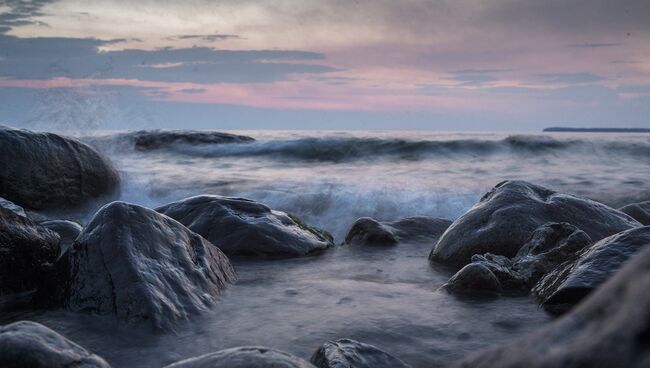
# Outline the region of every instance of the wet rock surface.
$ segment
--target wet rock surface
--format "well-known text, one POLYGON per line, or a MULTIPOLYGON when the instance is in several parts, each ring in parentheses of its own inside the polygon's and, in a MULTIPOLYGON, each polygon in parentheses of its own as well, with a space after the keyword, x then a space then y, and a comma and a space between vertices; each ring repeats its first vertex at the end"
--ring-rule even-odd
POLYGON ((237 347, 216 352, 185 360, 169 365, 164 368, 315 368, 312 364, 302 359, 278 350, 260 347, 237 347))
POLYGON ((628 229, 641 226, 639 222, 621 212, 597 202, 571 195, 559 193, 546 188, 523 181, 505 181, 498 184, 467 212, 459 218, 447 229, 431 252, 430 260, 441 264, 460 268, 470 262, 473 255, 491 253, 508 257, 514 257, 522 246, 528 240, 535 229, 548 222, 566 222, 579 228, 595 241, 628 229))
POLYGON ((37 224, 31 220, 10 210, 0 207, 0 294, 25 291, 35 288, 39 283, 45 271, 52 267, 59 254, 59 247, 60 237, 55 233, 37 224))
POLYGON ((485 367, 527 367, 534 368, 569 367, 647 367, 650 362, 650 314, 650 248, 646 248, 634 256, 604 284, 564 317, 526 336, 516 339, 508 344, 480 352, 454 365, 456 367, 476 368, 485 367))
POLYGON ((37 133, 24 130, 4 129, 0 128, 0 162, 4 162, 0 170, 0 196, 27 208, 38 210, 59 210, 84 205, 92 201, 116 192, 120 182, 118 174, 109 161, 88 145, 74 139, 60 136, 52 133, 37 133))
POLYGON ((68 288, 62 293, 63 303, 69 310, 114 315, 123 320, 148 320, 155 328, 170 329, 178 322, 205 311, 215 304, 220 293, 235 277, 233 269, 227 257, 217 248, 173 219, 146 208, 122 202, 112 202, 100 210, 79 236, 70 250, 60 261, 61 267, 66 268, 69 275, 68 288))
POLYGON ((310 255, 324 250, 334 245, 332 237, 326 232, 303 223, 297 218, 283 212, 273 210, 262 204, 248 199, 206 195, 202 195, 169 204, 155 209, 159 212, 173 218, 210 241, 230 256, 261 257, 267 256, 274 257, 293 257, 310 255))
POLYGON ((60 247, 60 255, 63 255, 72 245, 75 240, 83 229, 78 223, 72 221, 64 220, 49 220, 38 223, 42 226, 58 234, 61 240, 59 245, 60 247))
POLYGON ((83 368, 110 368, 109 364, 100 357, 88 351, 54 331, 38 323, 27 321, 21 321, 0 327, 0 366, 4 368, 83 368))
POLYGON ((635 219, 644 225, 650 225, 650 201, 643 202, 637 203, 627 205, 618 209, 618 210, 627 214, 635 219))
POLYGON ((366 217, 358 219, 351 227, 346 236, 345 243, 349 244, 372 245, 394 245, 401 242, 426 242, 435 243, 452 222, 451 220, 421 216, 419 217, 411 217, 392 222, 380 222, 374 219, 366 217))
POLYGON ((0 197, 0 207, 10 210, 19 215, 27 217, 27 216, 23 208, 19 206, 12 202, 0 197))
POLYGON ((339 339, 341 340, 327 342, 318 348, 310 360, 316 367, 321 368, 408 368, 409 366, 401 360, 382 350, 374 346, 350 339, 339 339))

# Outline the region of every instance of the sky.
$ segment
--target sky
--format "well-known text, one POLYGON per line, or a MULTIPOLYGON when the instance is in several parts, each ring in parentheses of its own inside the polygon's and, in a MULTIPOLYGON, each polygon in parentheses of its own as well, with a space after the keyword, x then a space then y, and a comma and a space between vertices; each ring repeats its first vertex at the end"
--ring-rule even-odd
POLYGON ((327 0, 155 0, 124 1, 40 0, 30 1, 0 0, 0 124, 49 130, 64 129, 138 129, 149 128, 202 129, 312 129, 534 131, 550 126, 600 127, 650 127, 650 1, 644 0, 327 0))

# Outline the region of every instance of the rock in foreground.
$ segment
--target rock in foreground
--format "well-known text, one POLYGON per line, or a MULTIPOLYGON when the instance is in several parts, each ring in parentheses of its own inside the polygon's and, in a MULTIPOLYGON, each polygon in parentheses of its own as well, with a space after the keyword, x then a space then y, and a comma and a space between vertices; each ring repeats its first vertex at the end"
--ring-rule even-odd
POLYGON ((312 364, 302 359, 281 351, 260 347, 237 347, 216 352, 178 362, 170 365, 164 368, 315 368, 312 364))
POLYGON ((385 352, 374 346, 349 339, 340 339, 340 340, 327 342, 318 348, 312 357, 311 362, 319 368, 408 368, 409 366, 399 359, 385 352))
POLYGON ((411 217, 392 222, 380 222, 374 219, 366 217, 356 220, 348 232, 345 241, 348 244, 375 245, 394 245, 401 242, 435 243, 442 234, 452 224, 450 220, 422 216, 420 217, 411 217))
POLYGON ((646 247, 643 251, 635 255, 608 281, 587 298, 570 313, 538 331, 517 339, 508 344, 478 353, 459 363, 455 366, 468 368, 495 367, 511 368, 518 367, 536 368, 618 367, 638 368, 647 367, 650 362, 649 340, 650 336, 650 265, 650 248, 646 247))
POLYGON ((114 202, 101 208, 75 242, 71 249, 60 262, 69 267, 69 288, 64 291, 64 305, 71 310, 115 315, 122 320, 147 320, 156 328, 169 329, 178 321, 183 320, 208 309, 214 305, 220 292, 235 278, 233 269, 227 257, 217 248, 200 236, 192 232, 176 221, 147 208, 121 202, 114 202))
POLYGON ((77 140, 50 133, 36 133, 24 130, 4 129, 0 128, 0 160, 3 164, 0 170, 0 196, 22 206, 37 210, 73 208, 115 192, 119 186, 119 176, 111 164, 91 147, 77 140))
POLYGON ((160 207, 155 210, 178 221, 210 241, 228 255, 237 256, 258 256, 289 257, 304 256, 319 252, 333 246, 332 236, 321 230, 308 226, 296 218, 283 212, 273 210, 262 204, 248 199, 206 195, 189 198, 160 207))
POLYGON ((621 212, 594 201, 560 193, 522 181, 505 181, 497 185, 466 213, 455 221, 441 237, 429 256, 430 260, 443 264, 460 268, 469 263, 473 255, 489 253, 509 257, 513 257, 529 238, 535 229, 548 222, 566 222, 579 228, 596 241, 616 233, 642 225, 635 220, 621 212))
POLYGON ((635 219, 644 225, 650 225, 650 201, 643 202, 632 204, 626 205, 618 210, 627 214, 635 219))
POLYGON ((21 321, 0 327, 0 367, 9 368, 110 368, 109 364, 100 357, 89 352, 80 346, 72 342, 61 335, 38 323, 26 321, 21 321))

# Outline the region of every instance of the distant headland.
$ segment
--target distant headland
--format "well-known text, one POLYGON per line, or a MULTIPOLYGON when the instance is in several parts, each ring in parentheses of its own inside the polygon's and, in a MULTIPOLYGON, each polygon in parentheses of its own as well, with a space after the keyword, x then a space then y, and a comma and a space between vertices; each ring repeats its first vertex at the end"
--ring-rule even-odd
POLYGON ((551 127, 543 129, 543 132, 589 132, 612 133, 650 133, 650 128, 585 128, 563 127, 551 127))

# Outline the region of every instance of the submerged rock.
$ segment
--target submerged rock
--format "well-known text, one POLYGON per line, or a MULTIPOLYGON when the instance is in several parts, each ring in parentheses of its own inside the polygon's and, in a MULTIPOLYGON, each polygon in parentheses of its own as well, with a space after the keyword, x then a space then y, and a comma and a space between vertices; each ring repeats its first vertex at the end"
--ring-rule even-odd
POLYGON ((218 248, 172 219, 147 208, 122 202, 113 202, 100 209, 59 263, 69 272, 68 288, 63 293, 63 303, 69 310, 115 315, 122 320, 147 320, 156 328, 169 329, 178 321, 187 319, 210 308, 216 303, 218 295, 235 277, 233 269, 228 259, 218 248))
POLYGON ((22 216, 27 217, 27 216, 23 208, 17 205, 12 202, 0 197, 0 207, 3 208, 10 210, 17 214, 22 216))
POLYGON ((63 336, 40 324, 29 321, 21 321, 0 327, 0 366, 4 368, 73 368, 110 368, 109 364, 100 357, 86 350, 63 336))
POLYGON ((318 368, 406 368, 410 367, 406 363, 374 346, 356 341, 351 339, 339 339, 341 340, 327 342, 318 348, 311 358, 311 362, 318 368))
POLYGON ((164 368, 315 368, 312 364, 302 359, 281 351, 260 347, 237 347, 223 350, 193 358, 187 359, 167 366, 164 368))
POLYGON ((524 181, 505 181, 497 185, 466 213, 459 218, 447 229, 433 249, 429 257, 431 261, 459 268, 469 263, 474 254, 491 253, 513 258, 528 239, 536 228, 548 222, 566 222, 580 228, 594 240, 599 240, 610 235, 642 225, 635 220, 621 212, 594 201, 556 192, 524 181))
POLYGON ((37 133, 24 130, 0 129, 0 160, 3 164, 0 174, 0 196, 31 209, 41 210, 73 208, 115 192, 119 186, 119 176, 111 164, 91 147, 77 140, 50 133, 37 133))
POLYGON ((25 291, 35 288, 39 283, 43 275, 54 263, 58 257, 60 237, 55 233, 37 224, 31 220, 10 210, 0 207, 0 294, 25 291))
POLYGON ((60 245, 60 255, 63 255, 72 245, 75 240, 83 229, 78 223, 66 220, 49 220, 47 221, 40 222, 40 225, 58 234, 61 238, 60 245))
POLYGON ((247 136, 230 134, 226 133, 207 131, 203 132, 197 131, 176 131, 154 130, 152 131, 140 131, 129 134, 135 144, 135 148, 142 150, 152 150, 166 147, 177 144, 198 145, 203 144, 249 143, 256 140, 247 136))
POLYGON ((650 248, 646 247, 643 251, 635 255, 605 283, 568 314, 539 330, 514 340, 510 343, 480 352, 454 365, 467 368, 496 367, 511 368, 518 367, 543 368, 564 367, 568 368, 589 367, 621 367, 638 368, 647 367, 650 362, 650 292, 650 248))
POLYGON ((348 232, 345 241, 348 244, 377 245, 394 245, 400 242, 435 242, 449 226, 452 222, 450 220, 444 219, 420 216, 421 217, 411 217, 392 222, 380 222, 374 219, 366 217, 356 220, 348 232))
POLYGON ((626 205, 618 210, 627 214, 635 219, 644 225, 650 225, 650 201, 646 201, 644 202, 637 203, 626 205))
POLYGON ((217 246, 226 254, 236 256, 266 256, 287 257, 304 256, 322 251, 334 245, 331 235, 324 231, 305 224, 295 217, 280 211, 275 211, 260 203, 248 199, 206 195, 189 198, 157 208, 157 211, 173 218, 207 239, 217 246))
POLYGON ((542 305, 548 311, 555 313, 564 313, 603 283, 614 273, 634 254, 650 244, 650 225, 625 231, 603 239, 589 247, 574 260, 568 261, 545 276, 533 290, 543 301, 542 305))

